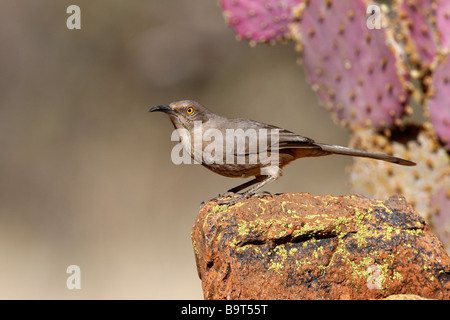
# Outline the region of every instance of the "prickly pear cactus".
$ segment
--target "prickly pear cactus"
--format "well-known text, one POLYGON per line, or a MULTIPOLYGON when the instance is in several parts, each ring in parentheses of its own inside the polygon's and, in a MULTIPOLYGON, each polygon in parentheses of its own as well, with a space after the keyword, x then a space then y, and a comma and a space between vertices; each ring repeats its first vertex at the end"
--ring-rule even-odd
POLYGON ((389 153, 416 162, 417 166, 409 168, 381 161, 366 161, 356 157, 350 171, 350 183, 354 192, 379 199, 384 199, 396 194, 405 196, 408 200, 433 228, 450 252, 450 202, 450 157, 446 150, 436 141, 434 133, 426 127, 409 126, 402 132, 394 132, 390 138, 371 129, 359 130, 353 134, 350 143, 351 147, 366 149, 378 152, 389 153))
POLYGON ((427 220, 450 250, 450 57, 446 50, 450 49, 450 0, 395 0, 391 10, 381 10, 381 29, 368 28, 368 5, 377 5, 376 1, 362 0, 343 1, 339 0, 220 0, 227 21, 240 37, 249 40, 251 44, 290 39, 294 41, 301 56, 300 60, 313 89, 337 122, 350 128, 352 133, 350 146, 371 151, 388 153, 417 162, 417 167, 404 167, 385 162, 355 158, 354 164, 350 169, 350 182, 354 191, 369 196, 384 199, 394 194, 403 194, 427 220), (425 120, 422 124, 405 125, 404 117, 412 112, 408 104, 413 102, 411 96, 423 107, 425 120))
POLYGON ((249 40, 252 44, 262 42, 273 42, 289 38, 288 24, 293 20, 292 7, 301 2, 301 0, 280 0, 276 1, 264 0, 220 0, 219 5, 224 9, 224 16, 227 22, 234 30, 240 38, 249 40))
POLYGON ((430 221, 431 225, 442 241, 445 245, 448 252, 450 252, 450 169, 443 172, 442 176, 437 179, 436 183, 437 187, 431 198, 430 204, 431 208, 431 214, 430 221))
POLYGON ((430 97, 427 101, 428 111, 434 130, 439 138, 445 145, 448 151, 450 148, 450 54, 446 54, 437 59, 436 64, 433 69, 433 74, 431 86, 431 90, 429 94, 430 97))
POLYGON ((438 39, 441 49, 450 50, 450 0, 439 0, 436 5, 435 16, 435 20, 437 32, 438 39))
POLYGON ((411 62, 415 65, 419 66, 423 69, 429 69, 436 53, 436 42, 435 33, 433 29, 432 22, 427 18, 432 15, 436 0, 417 0, 413 1, 403 0, 397 0, 396 3, 400 23, 403 29, 403 38, 401 39, 405 41, 405 49, 409 56, 411 62))
POLYGON ((302 63, 313 88, 326 106, 340 123, 353 128, 357 126, 382 128, 386 128, 400 121, 405 112, 409 95, 406 67, 403 63, 402 50, 396 43, 390 31, 384 28, 378 29, 368 29, 366 22, 366 10, 369 2, 361 0, 344 1, 328 0, 315 0, 302 3, 294 9, 296 19, 296 23, 291 24, 291 32, 302 55, 302 63))
POLYGON ((371 129, 358 130, 351 138, 350 145, 356 148, 361 148, 395 155, 416 162, 417 166, 409 168, 381 161, 366 161, 362 159, 355 158, 350 174, 350 182, 354 190, 365 195, 370 195, 382 199, 398 193, 404 195, 426 219, 430 218, 431 211, 430 200, 430 194, 434 194, 440 185, 437 181, 448 168, 450 158, 445 149, 441 147, 434 138, 434 133, 424 127, 409 126, 402 132, 396 132, 389 138, 371 129))

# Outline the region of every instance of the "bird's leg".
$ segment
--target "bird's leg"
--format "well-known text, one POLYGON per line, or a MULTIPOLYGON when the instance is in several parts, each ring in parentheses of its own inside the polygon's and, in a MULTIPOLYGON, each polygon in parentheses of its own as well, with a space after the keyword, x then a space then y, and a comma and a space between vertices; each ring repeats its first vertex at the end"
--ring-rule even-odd
MULTIPOLYGON (((245 183, 246 187, 253 185, 250 189, 245 192, 237 197, 233 197, 230 199, 225 200, 217 199, 218 204, 227 204, 232 205, 240 201, 248 198, 255 194, 256 191, 260 189, 267 184, 275 180, 276 180, 277 177, 269 175, 270 176, 268 176, 262 180, 259 177, 252 180, 247 183, 245 183)), ((244 189, 239 187, 243 186, 241 185, 237 187, 230 190, 232 190, 237 188, 241 188, 237 190, 239 190, 244 189)))
POLYGON ((216 200, 220 197, 229 197, 238 196, 237 193, 242 190, 251 186, 263 180, 261 176, 260 176, 253 179, 235 187, 228 190, 224 193, 218 195, 218 197, 212 199, 209 201, 216 200))
POLYGON ((244 198, 247 198, 252 196, 255 195, 255 192, 262 188, 267 184, 277 179, 277 177, 271 176, 267 176, 264 180, 260 181, 260 182, 249 189, 243 194, 244 198))
POLYGON ((227 193, 236 193, 259 182, 263 180, 261 176, 259 176, 247 182, 237 186, 228 190, 227 193))
MULTIPOLYGON (((218 195, 219 196, 208 201, 217 201, 219 205, 223 203, 220 201, 230 201, 231 204, 233 204, 243 199, 241 194, 237 194, 238 192, 255 184, 264 180, 263 176, 258 176, 258 177, 230 189, 226 192, 218 195), (219 200, 220 199, 217 199, 222 197, 231 197, 231 200, 219 200), (236 197, 237 201, 232 203, 231 202, 236 197)), ((200 208, 202 208, 205 204, 205 202, 200 203, 200 208)), ((248 196, 249 197, 252 195, 248 196)))

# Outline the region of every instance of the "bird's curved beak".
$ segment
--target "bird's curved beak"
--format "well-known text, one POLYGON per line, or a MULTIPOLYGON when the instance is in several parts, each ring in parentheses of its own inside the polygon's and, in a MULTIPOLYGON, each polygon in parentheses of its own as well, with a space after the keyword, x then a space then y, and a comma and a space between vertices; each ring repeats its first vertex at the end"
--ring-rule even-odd
POLYGON ((153 107, 148 111, 151 112, 157 112, 155 111, 163 112, 169 114, 176 115, 176 113, 170 106, 166 105, 160 105, 153 107))

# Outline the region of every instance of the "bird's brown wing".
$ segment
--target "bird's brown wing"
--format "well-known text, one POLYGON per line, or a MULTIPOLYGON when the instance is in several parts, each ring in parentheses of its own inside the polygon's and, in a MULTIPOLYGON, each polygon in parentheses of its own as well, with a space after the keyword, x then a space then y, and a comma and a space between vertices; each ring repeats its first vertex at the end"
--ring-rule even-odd
MULTIPOLYGON (((247 120, 248 125, 244 130, 255 130, 258 137, 257 145, 258 144, 257 152, 271 152, 289 148, 308 148, 321 149, 311 138, 304 137, 285 129, 255 121, 247 120), (260 129, 266 129, 263 131, 260 129)), ((235 156, 247 156, 254 153, 255 149, 250 147, 250 146, 247 142, 245 148, 245 153, 235 152, 235 156)))
POLYGON ((254 130, 258 136, 258 140, 244 138, 247 134, 243 133, 237 137, 245 144, 244 148, 234 149, 234 157, 248 157, 255 154, 267 152, 271 153, 280 152, 284 149, 298 149, 295 153, 295 158, 314 156, 319 156, 331 154, 338 154, 352 156, 371 158, 409 166, 416 164, 410 161, 388 155, 371 152, 326 144, 316 142, 310 138, 304 137, 285 129, 251 120, 246 120, 246 128, 242 130, 250 132, 254 130), (256 149, 254 144, 258 144, 256 149), (266 130, 261 131, 262 128, 266 130))
POLYGON ((299 135, 291 131, 271 125, 265 125, 269 132, 268 135, 269 137, 271 134, 271 130, 276 130, 278 134, 278 141, 270 141, 269 151, 273 149, 299 148, 321 148, 316 145, 314 140, 310 138, 299 135))
POLYGON ((318 147, 315 143, 315 141, 307 137, 301 136, 290 131, 283 129, 282 128, 279 132, 279 140, 278 147, 277 145, 273 145, 273 147, 277 147, 280 149, 293 148, 318 148, 318 147))

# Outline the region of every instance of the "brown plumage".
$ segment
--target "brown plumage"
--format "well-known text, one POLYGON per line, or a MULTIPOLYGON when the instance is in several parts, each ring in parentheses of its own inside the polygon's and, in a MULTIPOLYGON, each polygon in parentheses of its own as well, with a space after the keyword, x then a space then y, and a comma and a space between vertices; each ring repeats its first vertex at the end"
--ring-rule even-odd
POLYGON ((320 143, 282 128, 252 120, 235 118, 226 118, 213 113, 198 102, 188 100, 184 100, 151 108, 150 112, 160 111, 168 114, 175 128, 179 130, 181 142, 192 158, 214 172, 227 177, 255 177, 254 179, 229 190, 228 193, 236 193, 244 189, 249 188, 246 192, 230 199, 225 200, 221 199, 217 200, 220 204, 224 203, 233 204, 252 195, 265 185, 281 176, 281 168, 296 159, 306 157, 314 157, 335 154, 370 158, 412 167, 415 163, 398 157, 339 146, 320 143), (196 134, 203 134, 208 131, 214 136, 216 145, 215 152, 210 154, 207 151, 209 142, 202 141, 201 149, 196 154, 194 146, 194 138, 196 134), (230 132, 234 133, 229 139, 225 139, 230 132), (222 143, 218 140, 220 135, 223 137, 222 143), (241 149, 234 147, 240 143, 241 149), (270 157, 271 161, 267 161, 270 157))

